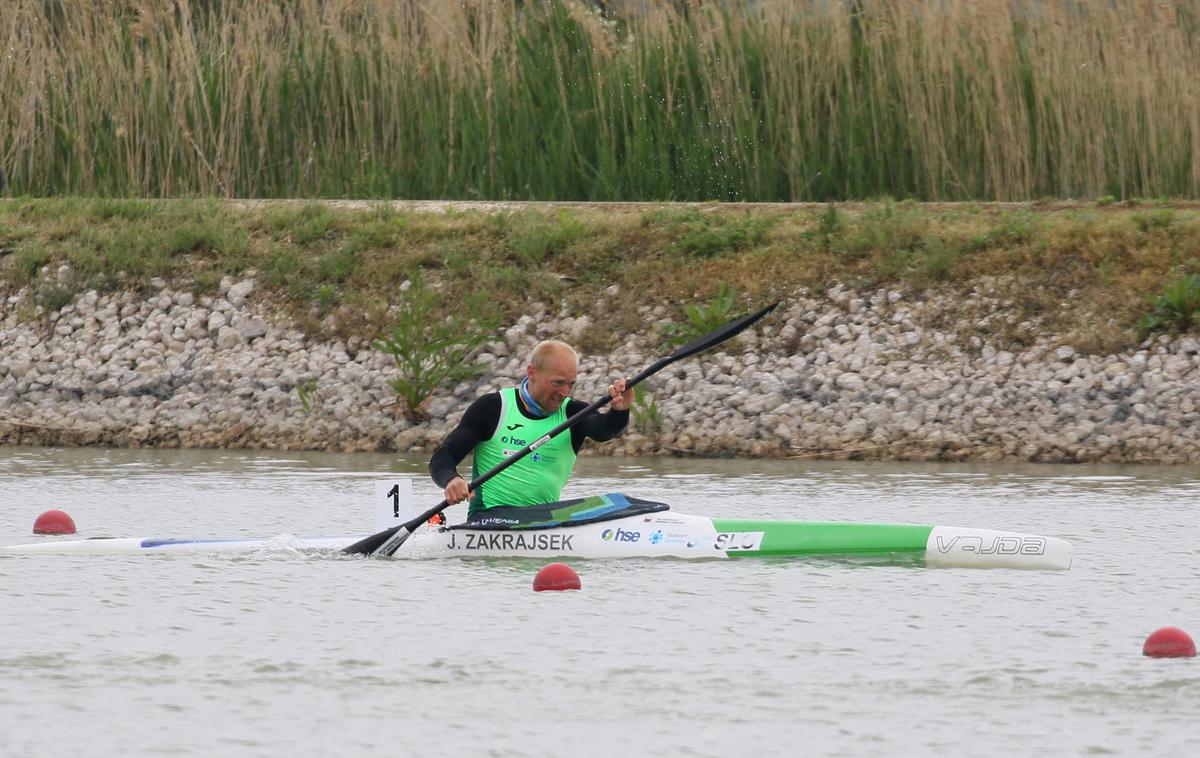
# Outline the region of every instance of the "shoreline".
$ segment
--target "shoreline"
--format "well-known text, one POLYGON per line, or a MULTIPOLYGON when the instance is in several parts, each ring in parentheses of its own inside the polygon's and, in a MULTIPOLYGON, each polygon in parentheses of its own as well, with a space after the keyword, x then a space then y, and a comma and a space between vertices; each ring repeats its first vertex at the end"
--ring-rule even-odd
MULTIPOLYGON (((1200 424, 1195 423, 1195 387, 1200 376, 1200 343, 1194 337, 1158 337, 1121 353, 1087 356, 1053 339, 1042 339, 1018 353, 997 348, 983 339, 930 325, 930 314, 944 313, 960 295, 917 295, 897 288, 862 292, 836 285, 819 296, 797 291, 772 317, 718 350, 669 367, 645 383, 646 393, 622 438, 584 448, 591 455, 650 455, 979 462, 1200 463, 1200 424)), ((389 358, 362 340, 317 341, 274 313, 254 278, 224 279, 215 298, 172 289, 162 280, 154 296, 88 291, 44 320, 21 320, 12 306, 26 293, 13 293, 0 326, 0 445, 321 450, 341 452, 427 452, 438 444, 474 396, 515 382, 534 343, 550 336, 572 341, 589 324, 538 305, 480 350, 486 373, 430 398, 428 422, 413 426, 399 412, 387 380, 395 374, 389 358)), ((612 376, 632 374, 661 357, 662 347, 634 334, 607 355, 581 355, 579 398, 597 397, 612 376)), ((642 305, 639 310, 649 332, 668 315, 660 306, 642 305)), ((977 290, 980 309, 1003 309, 977 290)))

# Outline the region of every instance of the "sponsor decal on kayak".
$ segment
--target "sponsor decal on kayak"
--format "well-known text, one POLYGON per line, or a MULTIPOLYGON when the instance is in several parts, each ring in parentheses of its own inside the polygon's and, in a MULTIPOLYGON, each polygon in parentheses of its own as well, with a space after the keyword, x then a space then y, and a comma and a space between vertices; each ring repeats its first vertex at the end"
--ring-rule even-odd
POLYGON ((757 531, 755 532, 726 532, 716 534, 715 548, 719 550, 732 551, 750 551, 759 550, 765 532, 757 531))
POLYGON ((455 550, 531 551, 541 550, 572 551, 574 535, 560 534, 517 532, 476 533, 451 531, 448 549, 455 550))
POLYGON ((659 529, 650 534, 648 539, 651 545, 662 545, 666 546, 685 545, 692 547, 693 545, 689 543, 689 535, 685 532, 667 532, 661 529, 659 529))
POLYGON ((520 523, 519 519, 497 517, 495 516, 489 516, 472 521, 472 524, 487 525, 516 525, 520 523))
POLYGON ((1042 537, 1006 535, 996 536, 988 540, 976 535, 957 535, 948 539, 938 534, 936 541, 936 548, 939 553, 947 554, 953 552, 971 553, 983 555, 1044 555, 1046 550, 1046 539, 1042 537))
POLYGON ((601 534, 601 539, 607 542, 613 542, 636 543, 641 539, 641 532, 623 529, 618 527, 614 529, 610 528, 604 530, 601 534))

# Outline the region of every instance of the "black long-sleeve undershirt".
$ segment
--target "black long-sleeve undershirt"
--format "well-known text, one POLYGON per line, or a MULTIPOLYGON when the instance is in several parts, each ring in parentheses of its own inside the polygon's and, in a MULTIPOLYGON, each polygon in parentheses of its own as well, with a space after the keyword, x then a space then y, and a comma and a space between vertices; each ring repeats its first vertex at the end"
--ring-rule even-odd
MULTIPOLYGON (((467 408, 460 422, 431 456, 429 468, 433 481, 443 490, 458 474, 456 466, 481 442, 491 438, 499 424, 502 405, 499 391, 480 396, 467 408)), ((574 451, 578 453, 587 438, 602 442, 612 439, 621 433, 628 423, 629 411, 611 409, 605 413, 594 413, 582 419, 569 430, 574 451)), ((586 403, 572 399, 567 405, 566 416, 570 417, 587 407, 586 403)), ((533 419, 522 402, 518 401, 518 410, 528 418, 533 419)))

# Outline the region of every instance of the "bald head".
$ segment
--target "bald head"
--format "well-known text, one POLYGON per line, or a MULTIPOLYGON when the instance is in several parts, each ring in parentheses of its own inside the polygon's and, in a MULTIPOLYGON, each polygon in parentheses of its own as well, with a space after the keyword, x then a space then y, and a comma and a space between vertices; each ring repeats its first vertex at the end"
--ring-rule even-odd
POLYGON ((565 343, 555 340, 546 340, 535 346, 527 372, 528 389, 532 397, 543 410, 551 414, 557 412, 572 390, 575 383, 578 366, 578 357, 574 349, 565 343))
POLYGON ((533 368, 540 370, 546 370, 552 362, 556 363, 565 360, 569 361, 578 367, 578 356, 575 350, 567 343, 557 340, 546 340, 537 344, 532 352, 531 361, 533 368))

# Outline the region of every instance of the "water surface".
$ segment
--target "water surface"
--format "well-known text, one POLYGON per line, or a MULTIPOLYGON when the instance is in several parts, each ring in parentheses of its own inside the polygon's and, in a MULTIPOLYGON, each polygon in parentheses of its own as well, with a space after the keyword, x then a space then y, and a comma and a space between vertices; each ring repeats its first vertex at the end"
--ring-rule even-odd
MULTIPOLYGON (((931 755, 1200 755, 1200 669, 1196 660, 1150 660, 1139 655, 1146 634, 1170 624, 1200 635, 1200 562, 1195 547, 1200 471, 1189 467, 1012 466, 582 458, 566 497, 616 490, 672 503, 675 510, 713 516, 944 524, 1009 529, 1065 538, 1075 544, 1075 564, 1068 573, 928 568, 904 561, 807 559, 692 562, 652 560, 578 562, 582 592, 533 593, 530 583, 541 562, 517 560, 376 561, 295 553, 282 546, 247 556, 0 556, 0 756, 132 755, 333 756, 368 750, 417 755, 931 755)), ((28 543, 36 514, 53 507, 71 513, 84 536, 254 536, 370 533, 372 478, 411 472, 420 504, 440 500, 420 461, 387 456, 209 451, 64 450, 0 448, 0 544, 28 543)))

